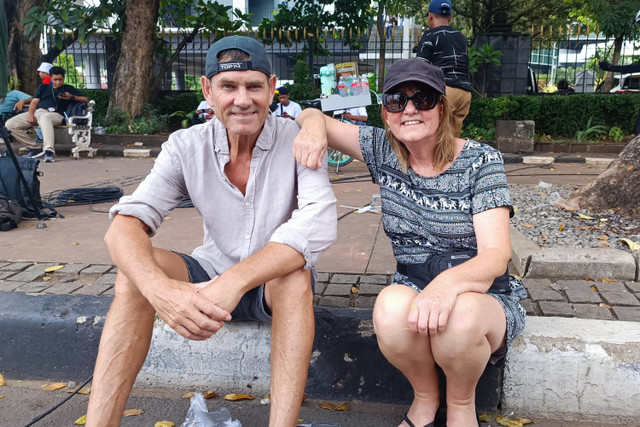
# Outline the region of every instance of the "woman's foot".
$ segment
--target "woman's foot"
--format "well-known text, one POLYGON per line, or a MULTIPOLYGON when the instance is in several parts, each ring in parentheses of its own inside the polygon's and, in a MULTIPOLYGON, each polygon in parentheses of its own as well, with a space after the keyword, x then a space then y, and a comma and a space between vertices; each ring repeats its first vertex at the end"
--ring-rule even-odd
POLYGON ((434 421, 439 405, 439 399, 430 399, 422 398, 415 394, 411 407, 398 427, 421 427, 429 425, 434 421))

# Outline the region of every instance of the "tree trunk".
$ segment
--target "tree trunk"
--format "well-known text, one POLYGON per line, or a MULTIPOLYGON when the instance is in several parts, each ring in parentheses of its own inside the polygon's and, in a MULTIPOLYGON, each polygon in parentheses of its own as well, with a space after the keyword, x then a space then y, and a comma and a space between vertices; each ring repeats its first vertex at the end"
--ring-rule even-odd
POLYGON ((36 37, 33 41, 28 41, 22 21, 26 16, 27 11, 35 6, 42 6, 45 0, 5 0, 4 5, 7 16, 8 26, 7 71, 10 79, 20 84, 16 87, 29 94, 34 94, 40 81, 37 71, 42 55, 39 46, 40 38, 36 37))
POLYGON ((596 210, 615 209, 620 208, 619 213, 635 216, 639 214, 638 209, 640 202, 640 134, 631 140, 613 163, 593 181, 575 191, 569 199, 569 203, 585 208, 596 210))
MULTIPOLYGON (((614 50, 612 59, 611 64, 617 65, 620 58, 623 40, 623 36, 619 36, 614 39, 614 50)), ((613 72, 607 72, 605 78, 603 85, 603 93, 609 93, 613 86, 613 72)))
POLYGON ((150 86, 152 73, 155 31, 158 18, 159 0, 128 0, 125 6, 125 20, 120 52, 114 78, 114 87, 110 100, 108 109, 109 113, 115 106, 128 113, 131 118, 140 113, 143 106, 148 102, 150 95, 150 86))

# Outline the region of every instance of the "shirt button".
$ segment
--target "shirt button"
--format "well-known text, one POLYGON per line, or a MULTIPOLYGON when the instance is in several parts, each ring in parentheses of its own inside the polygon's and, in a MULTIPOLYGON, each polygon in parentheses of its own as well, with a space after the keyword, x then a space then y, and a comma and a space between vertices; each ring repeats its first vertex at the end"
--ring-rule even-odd
POLYGON ((249 240, 250 239, 250 235, 246 234, 248 235, 245 235, 245 240, 249 240))
POLYGON ((251 205, 251 203, 250 202, 246 202, 245 205, 246 207, 250 207, 251 205))
POLYGON ((229 158, 226 154, 225 156, 224 154, 223 159, 225 162, 229 160, 229 158))

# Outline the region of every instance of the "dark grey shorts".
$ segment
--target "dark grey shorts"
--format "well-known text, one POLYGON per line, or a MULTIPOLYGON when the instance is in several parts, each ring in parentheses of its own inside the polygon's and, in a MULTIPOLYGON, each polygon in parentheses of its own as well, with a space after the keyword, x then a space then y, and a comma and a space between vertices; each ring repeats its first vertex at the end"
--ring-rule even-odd
MULTIPOLYGON (((256 321, 264 323, 271 323, 271 314, 268 310, 264 296, 264 284, 247 292, 242 298, 231 314, 232 321, 239 320, 243 320, 256 321)), ((196 283, 205 282, 211 280, 210 276, 202 267, 199 262, 189 255, 176 252, 184 261, 187 267, 189 273, 190 283, 196 283)))

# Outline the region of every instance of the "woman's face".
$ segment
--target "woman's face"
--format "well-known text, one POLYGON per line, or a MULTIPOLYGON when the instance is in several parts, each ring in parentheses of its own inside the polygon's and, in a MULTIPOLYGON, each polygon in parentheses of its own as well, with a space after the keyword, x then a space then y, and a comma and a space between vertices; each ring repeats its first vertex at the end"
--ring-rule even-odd
MULTIPOLYGON (((435 141, 442 114, 442 103, 438 103, 432 110, 418 110, 412 100, 409 100, 402 112, 392 113, 383 108, 383 116, 391 131, 395 137, 409 148, 412 144, 423 143, 431 140, 435 141)), ((405 86, 396 90, 399 92, 404 92, 407 96, 411 96, 420 89, 415 87, 405 86)), ((429 90, 422 87, 421 91, 429 90)))

